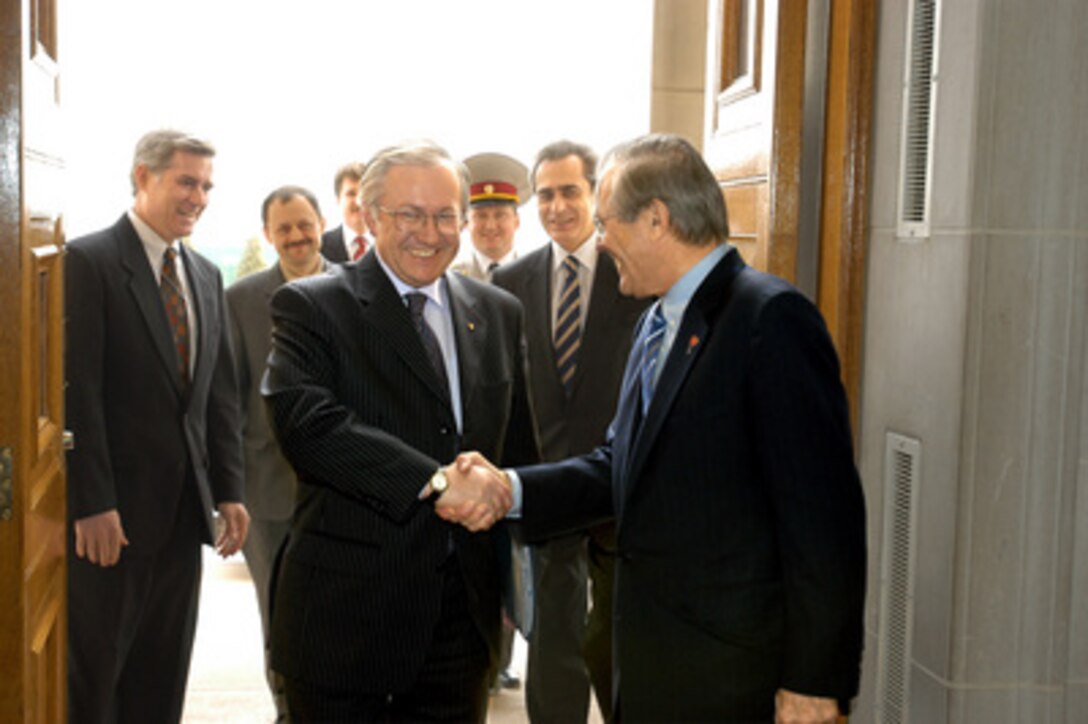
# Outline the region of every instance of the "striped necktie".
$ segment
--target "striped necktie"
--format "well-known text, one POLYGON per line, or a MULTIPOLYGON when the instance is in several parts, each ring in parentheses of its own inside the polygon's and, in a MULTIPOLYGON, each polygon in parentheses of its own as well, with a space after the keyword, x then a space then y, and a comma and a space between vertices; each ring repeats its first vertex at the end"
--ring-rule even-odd
POLYGON ((178 371, 183 388, 188 386, 189 379, 189 362, 190 342, 186 303, 182 292, 175 262, 176 250, 169 246, 164 253, 160 279, 160 291, 168 318, 178 359, 178 371))
POLYGON ((563 262, 564 277, 559 298, 554 335, 554 342, 557 368, 560 380, 569 396, 577 364, 577 356, 581 339, 581 310, 579 273, 579 261, 573 256, 567 256, 563 262))
POLYGON ((405 295, 412 320, 420 336, 425 351, 438 377, 446 399, 450 400, 449 382, 443 354, 437 338, 431 327, 424 318, 424 309, 428 298, 425 294, 418 292, 412 292, 405 295))
POLYGON ((666 321, 659 301, 655 304, 648 323, 647 332, 642 345, 642 357, 640 373, 642 400, 642 411, 644 416, 650 405, 656 384, 662 344, 665 336, 666 321))

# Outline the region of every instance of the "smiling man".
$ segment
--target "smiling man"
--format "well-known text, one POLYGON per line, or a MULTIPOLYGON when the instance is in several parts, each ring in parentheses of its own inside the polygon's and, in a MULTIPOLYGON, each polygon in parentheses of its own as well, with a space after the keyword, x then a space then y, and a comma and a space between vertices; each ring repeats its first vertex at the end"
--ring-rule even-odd
POLYGON ((726 205, 715 176, 692 144, 675 135, 647 135, 613 148, 602 163, 597 215, 601 249, 615 259, 623 292, 657 299, 642 318, 623 378, 619 403, 605 443, 588 455, 510 472, 527 538, 543 538, 604 516, 615 516, 617 528, 614 604, 614 695, 616 720, 627 722, 780 722, 832 724, 858 690, 862 649, 866 564, 865 504, 853 456, 850 423, 835 350, 818 308, 785 281, 748 267, 730 243, 726 205))
MULTIPOLYGON (((563 140, 546 145, 537 155, 533 176, 541 222, 552 242, 496 270, 494 283, 516 295, 525 307, 530 366, 531 395, 544 460, 553 461, 590 451, 603 440, 614 409, 634 326, 646 303, 618 293, 616 268, 608 256, 597 253, 593 221, 596 154, 584 144, 563 140)), ((608 523, 533 546, 535 607, 529 645, 526 697, 530 719, 535 722, 585 722, 588 716, 591 681, 604 719, 611 719, 611 597, 613 570, 614 526, 608 523), (587 581, 591 581, 592 605, 587 614, 587 581)))
POLYGON ((242 501, 243 475, 236 388, 220 274, 212 263, 180 242, 192 232, 207 203, 212 185, 212 147, 203 141, 175 131, 154 131, 138 141, 131 176, 135 197, 133 208, 109 228, 69 242, 65 262, 67 333, 67 424, 78 442, 68 456, 68 516, 72 524, 69 561, 69 708, 71 722, 175 722, 180 720, 197 613, 201 564, 200 543, 214 543, 224 557, 238 551, 247 536, 248 515, 242 501), (217 507, 223 526, 217 537, 212 513, 217 507))
POLYGON ((462 449, 481 447, 502 460, 537 460, 538 454, 526 387, 522 310, 514 298, 481 282, 445 271, 456 255, 469 195, 466 169, 431 142, 385 148, 369 161, 360 192, 368 225, 375 233, 374 251, 356 262, 284 286, 272 297, 273 341, 263 392, 284 455, 299 475, 299 495, 273 599, 272 665, 284 678, 289 714, 295 721, 484 721, 488 684, 496 663, 500 623, 500 576, 509 544, 503 529, 473 533, 441 520, 435 507, 479 500, 478 524, 486 525, 502 515, 510 501, 508 487, 452 472, 446 467, 462 449))
MULTIPOLYGON (((238 280, 227 290, 226 297, 230 316, 241 407, 246 471, 246 505, 252 516, 250 531, 243 552, 256 588, 266 651, 269 644, 269 580, 274 557, 287 534, 296 494, 296 476, 281 452, 268 423, 260 388, 271 343, 272 322, 268 306, 272 293, 286 282, 325 271, 328 265, 319 252, 320 237, 325 224, 316 197, 309 190, 296 186, 285 186, 272 191, 262 203, 262 220, 265 238, 275 248, 278 264, 238 280)), ((279 716, 286 719, 286 705, 281 684, 269 668, 266 673, 279 716)))

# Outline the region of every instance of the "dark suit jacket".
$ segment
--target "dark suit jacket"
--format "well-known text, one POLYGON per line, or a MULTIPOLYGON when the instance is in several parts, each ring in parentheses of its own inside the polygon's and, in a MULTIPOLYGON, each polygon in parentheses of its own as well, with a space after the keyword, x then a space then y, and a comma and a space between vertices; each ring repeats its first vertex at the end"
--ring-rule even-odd
POLYGON ((287 520, 294 510, 297 484, 295 473, 281 452, 268 422, 265 404, 260 391, 271 343, 272 320, 269 306, 272 294, 286 282, 278 262, 271 267, 254 273, 234 282, 226 291, 227 306, 230 318, 236 373, 242 397, 241 427, 247 479, 246 494, 247 509, 254 518, 273 520, 287 520))
POLYGON ((604 441, 604 434, 614 414, 621 380, 633 329, 647 302, 620 295, 615 264, 607 254, 600 254, 594 276, 588 311, 571 394, 568 398, 559 377, 555 361, 551 314, 552 248, 550 244, 495 270, 492 282, 518 297, 526 311, 526 333, 528 341, 531 391, 543 459, 553 461, 588 452, 604 441))
POLYGON ((197 358, 188 394, 183 394, 177 372, 176 355, 159 289, 142 244, 126 214, 112 227, 69 242, 66 255, 67 372, 67 426, 75 434, 75 447, 68 455, 68 516, 71 521, 117 507, 133 553, 148 552, 162 545, 172 528, 185 481, 194 479, 207 522, 206 541, 213 541, 212 509, 218 502, 243 500, 243 478, 237 395, 220 273, 211 262, 183 245, 182 252, 198 323, 197 358))
POLYGON ((370 693, 405 690, 417 676, 438 620, 442 591, 440 564, 447 558, 451 534, 468 591, 471 612, 495 659, 499 637, 500 543, 509 544, 501 528, 474 535, 437 517, 432 504, 417 497, 434 471, 464 449, 478 449, 497 461, 537 460, 538 452, 526 385, 522 310, 516 300, 502 291, 453 273, 446 276, 455 332, 463 408, 463 435, 458 435, 452 411, 403 302, 371 251, 356 263, 286 285, 272 298, 273 346, 263 390, 283 452, 300 475, 299 503, 274 598, 272 642, 273 668, 287 676, 320 686, 370 693))
POLYGON ((614 512, 617 519, 618 554, 615 599, 615 696, 622 721, 729 720, 771 718, 776 689, 848 699, 857 692, 860 667, 865 570, 865 514, 837 358, 816 307, 785 282, 746 267, 736 250, 730 250, 705 279, 687 308, 645 420, 640 413, 637 352, 629 359, 609 442, 588 456, 519 471, 524 485, 524 522, 531 535, 572 528, 614 512))
POLYGON ((333 229, 326 231, 322 236, 322 240, 320 252, 324 258, 330 262, 337 263, 344 263, 350 260, 347 253, 344 238, 344 225, 339 225, 333 229))

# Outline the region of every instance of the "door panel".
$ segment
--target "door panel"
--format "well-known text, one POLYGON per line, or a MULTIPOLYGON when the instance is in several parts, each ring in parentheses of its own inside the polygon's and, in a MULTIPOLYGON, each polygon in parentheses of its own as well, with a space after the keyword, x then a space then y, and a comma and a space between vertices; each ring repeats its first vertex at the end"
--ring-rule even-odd
POLYGON ((0 138, 6 158, 0 169, 0 458, 8 473, 0 483, 0 656, 0 722, 65 722, 66 644, 65 477, 63 451, 63 296, 62 263, 63 235, 60 200, 62 164, 60 156, 55 0, 0 0, 0 22, 5 38, 0 47, 0 138))
POLYGON ((729 205, 731 240, 751 265, 794 282, 796 276, 801 138, 804 80, 804 53, 806 1, 796 0, 781 4, 778 0, 711 0, 709 11, 707 136, 704 153, 721 185, 729 205))
POLYGON ((709 0, 705 155, 721 185, 728 207, 732 241, 751 265, 798 284, 798 256, 816 260, 815 290, 806 273, 805 288, 822 312, 842 362, 842 375, 854 420, 856 416, 861 368, 860 357, 868 215, 868 169, 876 11, 876 0, 709 0), (807 72, 824 84, 821 98, 809 98, 820 105, 823 128, 809 143, 819 143, 817 169, 801 189, 807 72), (806 33, 811 19, 826 32, 826 53, 819 52, 816 41, 806 69, 806 33), (806 249, 799 248, 802 193, 819 209, 807 217, 806 240, 806 249))

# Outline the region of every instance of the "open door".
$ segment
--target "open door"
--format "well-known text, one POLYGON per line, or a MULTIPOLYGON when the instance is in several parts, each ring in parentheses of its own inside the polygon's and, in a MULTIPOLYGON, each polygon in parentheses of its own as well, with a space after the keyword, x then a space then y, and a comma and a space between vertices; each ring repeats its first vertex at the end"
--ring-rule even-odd
POLYGON ((0 722, 66 722, 66 639, 65 482, 63 441, 63 337, 62 260, 63 238, 60 209, 62 163, 60 159, 56 0, 0 0, 0 141, 4 153, 0 168, 0 633, 0 722))
POLYGON ((855 423, 860 389, 860 361, 868 207, 868 174, 876 11, 875 0, 708 0, 707 80, 704 154, 721 185, 729 211, 731 238, 749 264, 795 283, 814 300, 824 317, 842 362, 842 375, 855 423))

